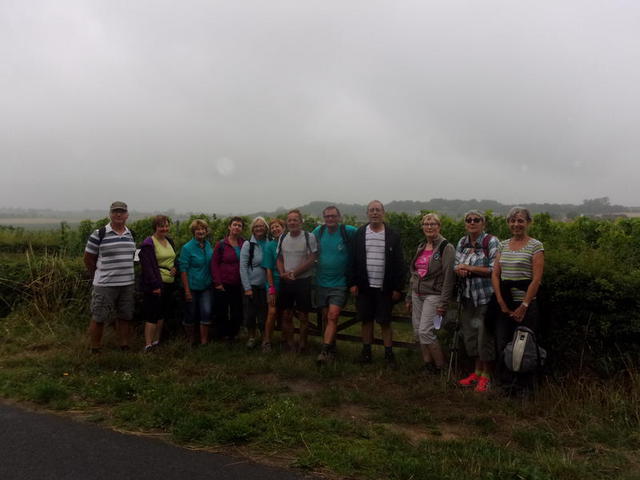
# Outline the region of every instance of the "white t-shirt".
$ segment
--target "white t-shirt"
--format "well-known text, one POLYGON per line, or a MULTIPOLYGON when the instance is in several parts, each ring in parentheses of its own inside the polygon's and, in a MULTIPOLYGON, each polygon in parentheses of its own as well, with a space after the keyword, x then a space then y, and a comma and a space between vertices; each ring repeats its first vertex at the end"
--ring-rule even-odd
POLYGON ((367 225, 365 233, 365 240, 366 262, 368 276, 369 286, 373 288, 382 288, 384 279, 385 269, 385 232, 384 228, 379 232, 375 232, 367 225))
MULTIPOLYGON (((307 260, 309 253, 317 253, 317 243, 316 238, 313 234, 308 234, 308 248, 305 236, 305 232, 301 231, 295 238, 291 233, 287 233, 281 243, 280 248, 284 264, 285 271, 291 271, 297 268, 307 260)), ((297 278, 309 278, 312 274, 312 268, 297 276, 297 278)))

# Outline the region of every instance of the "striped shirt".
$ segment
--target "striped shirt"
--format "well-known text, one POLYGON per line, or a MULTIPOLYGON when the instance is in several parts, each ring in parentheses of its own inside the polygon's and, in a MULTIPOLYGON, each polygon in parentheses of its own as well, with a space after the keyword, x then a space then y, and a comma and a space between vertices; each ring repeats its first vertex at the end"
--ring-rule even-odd
MULTIPOLYGON (((531 237, 527 244, 519 250, 512 250, 509 248, 510 240, 506 240, 500 243, 499 251, 500 255, 501 280, 530 280, 533 276, 533 256, 544 251, 543 243, 531 237)), ((526 292, 518 289, 512 288, 513 301, 520 302, 524 299, 526 292)))
POLYGON ((384 228, 381 232, 374 232, 367 224, 365 235, 366 264, 368 276, 369 286, 373 288, 382 288, 384 279, 385 269, 385 232, 384 228))
MULTIPOLYGON (((465 264, 473 266, 488 267, 490 271, 493 269, 495 258, 500 246, 500 242, 497 237, 493 236, 489 239, 487 246, 488 258, 485 254, 483 247, 484 238, 489 234, 483 232, 472 245, 468 234, 461 238, 457 245, 456 254, 455 265, 465 264)), ((472 299, 475 306, 488 304, 493 294, 493 290, 490 277, 474 276, 465 279, 464 284, 463 296, 468 299, 472 299)))
POLYGON ((94 276, 93 286, 125 286, 134 284, 134 256, 136 248, 134 239, 129 229, 125 226, 125 230, 121 236, 111 228, 109 223, 106 227, 105 236, 100 243, 99 230, 95 230, 90 236, 86 245, 85 252, 98 256, 97 261, 97 269, 94 276))

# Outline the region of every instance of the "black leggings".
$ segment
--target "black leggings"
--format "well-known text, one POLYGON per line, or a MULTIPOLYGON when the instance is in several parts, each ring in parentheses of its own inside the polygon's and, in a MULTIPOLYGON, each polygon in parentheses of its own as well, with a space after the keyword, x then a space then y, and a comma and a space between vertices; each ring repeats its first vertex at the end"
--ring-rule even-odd
POLYGON ((243 299, 243 290, 242 285, 232 285, 224 284, 224 291, 216 289, 214 289, 215 329, 217 338, 226 338, 233 339, 238 335, 243 318, 243 309, 242 305, 243 299))

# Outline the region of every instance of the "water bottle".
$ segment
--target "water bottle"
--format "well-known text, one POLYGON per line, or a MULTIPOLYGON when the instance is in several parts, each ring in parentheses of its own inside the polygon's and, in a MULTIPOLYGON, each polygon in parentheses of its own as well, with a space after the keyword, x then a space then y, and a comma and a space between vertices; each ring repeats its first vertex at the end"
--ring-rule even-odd
POLYGON ((440 329, 443 321, 443 316, 438 314, 438 315, 435 316, 433 320, 434 326, 435 329, 438 330, 440 329))

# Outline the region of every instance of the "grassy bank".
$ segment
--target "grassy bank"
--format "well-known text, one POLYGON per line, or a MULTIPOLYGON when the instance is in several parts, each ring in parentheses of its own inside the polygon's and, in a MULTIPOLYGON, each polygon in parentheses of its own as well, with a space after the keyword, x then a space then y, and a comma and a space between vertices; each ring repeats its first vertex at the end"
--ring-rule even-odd
POLYGON ((640 479, 640 375, 633 365, 606 378, 569 376, 545 383, 534 400, 514 400, 495 395, 482 396, 456 388, 439 378, 422 376, 418 371, 421 363, 416 351, 398 350, 398 370, 386 370, 377 349, 373 365, 362 367, 354 363, 358 346, 339 343, 339 361, 318 371, 314 354, 296 356, 291 354, 248 352, 241 346, 215 344, 192 350, 179 338, 165 344, 157 353, 141 355, 141 333, 132 353, 116 351, 113 332, 108 328, 105 349, 100 355, 89 355, 85 335, 89 289, 80 259, 66 259, 53 255, 27 255, 3 255, 0 276, 0 397, 76 415, 107 427, 162 436, 177 444, 241 454, 260 461, 341 477, 371 479, 640 479))
POLYGON ((637 452, 640 447, 640 380, 636 373, 622 372, 617 378, 601 383, 581 378, 545 385, 534 400, 512 400, 493 395, 482 396, 455 388, 437 378, 420 376, 416 352, 399 351, 399 367, 394 372, 383 367, 380 351, 375 364, 364 368, 355 364, 356 348, 340 344, 340 361, 320 371, 314 365, 314 355, 296 356, 289 354, 248 352, 242 347, 217 344, 193 350, 177 338, 152 355, 116 351, 110 333, 103 354, 88 355, 83 331, 85 319, 69 318, 69 311, 43 317, 27 305, 0 321, 0 396, 30 402, 49 409, 72 412, 94 422, 123 430, 161 434, 176 443, 244 454, 261 461, 354 478, 433 479, 485 478, 498 479, 552 479, 640 478, 637 452))

